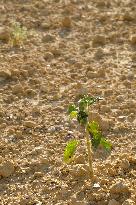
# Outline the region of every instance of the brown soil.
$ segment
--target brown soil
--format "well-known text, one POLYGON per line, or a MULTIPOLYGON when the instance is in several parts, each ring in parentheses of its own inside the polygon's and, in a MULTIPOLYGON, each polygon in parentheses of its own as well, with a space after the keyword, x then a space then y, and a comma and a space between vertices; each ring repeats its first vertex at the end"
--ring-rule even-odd
POLYGON ((54 0, 1 0, 0 7, 0 135, 0 205, 38 205, 42 204, 49 205, 136 205, 136 199, 136 96, 136 4, 135 0, 54 0), (87 159, 83 134, 79 130, 76 125, 68 120, 66 111, 69 103, 75 101, 75 96, 83 92, 87 92, 92 95, 100 95, 105 99, 93 107, 94 112, 98 112, 101 117, 105 136, 112 142, 113 146, 111 153, 107 153, 99 149, 97 153, 94 152, 93 161, 94 172, 96 176, 95 180, 95 184, 89 179, 88 172, 87 159), (80 147, 77 152, 73 163, 69 165, 65 165, 63 161, 63 152, 67 141, 68 135, 80 139, 81 143, 80 147), (12 21, 20 22, 28 31, 27 39, 18 46, 11 45, 9 41, 10 36, 9 32, 12 21))

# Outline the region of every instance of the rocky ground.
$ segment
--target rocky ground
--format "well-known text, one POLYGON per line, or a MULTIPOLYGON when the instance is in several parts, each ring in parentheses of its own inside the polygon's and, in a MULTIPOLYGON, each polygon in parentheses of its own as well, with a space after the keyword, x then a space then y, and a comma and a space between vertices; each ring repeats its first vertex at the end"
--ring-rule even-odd
POLYGON ((136 205, 136 200, 136 106, 136 9, 136 4, 135 0, 54 0, 1 0, 0 9, 0 201, 1 205, 97 205, 136 205), (74 102, 76 95, 87 91, 91 95, 100 96, 104 98, 100 103, 92 108, 94 116, 101 119, 102 130, 113 146, 111 153, 107 153, 99 149, 93 156, 93 164, 95 175, 95 184, 89 179, 86 153, 83 133, 78 129, 76 124, 69 122, 67 115, 67 108, 70 102, 74 102), (76 154, 75 160, 70 166, 63 163, 63 152, 67 142, 69 132, 70 137, 80 138, 81 144, 76 154), (27 29, 27 38, 23 39, 21 33, 15 46, 11 33, 12 21, 18 22, 27 29))

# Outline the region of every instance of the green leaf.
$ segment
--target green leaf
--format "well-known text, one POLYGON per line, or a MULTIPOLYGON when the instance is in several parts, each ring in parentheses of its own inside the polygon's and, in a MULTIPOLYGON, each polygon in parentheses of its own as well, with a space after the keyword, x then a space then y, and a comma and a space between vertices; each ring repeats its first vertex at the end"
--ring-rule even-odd
POLYGON ((96 149, 97 149, 100 144, 102 135, 100 135, 102 134, 98 132, 92 135, 90 134, 92 146, 96 149))
POLYGON ((93 104, 101 99, 100 97, 95 97, 87 95, 84 95, 78 102, 79 106, 79 110, 85 110, 87 106, 89 106, 93 104))
POLYGON ((102 137, 100 143, 104 148, 105 150, 110 151, 112 147, 112 145, 109 141, 102 137))
POLYGON ((72 104, 70 106, 69 104, 68 110, 68 114, 69 114, 74 111, 77 111, 77 109, 76 105, 72 104))
POLYGON ((77 117, 78 112, 76 111, 72 111, 70 114, 70 118, 72 119, 77 117))
POLYGON ((87 126, 87 130, 93 134, 99 131, 99 125, 96 121, 93 121, 89 122, 87 126))
POLYGON ((70 140, 66 146, 65 150, 64 151, 64 162, 68 163, 71 159, 75 153, 77 147, 79 143, 78 141, 74 139, 75 140, 70 140))

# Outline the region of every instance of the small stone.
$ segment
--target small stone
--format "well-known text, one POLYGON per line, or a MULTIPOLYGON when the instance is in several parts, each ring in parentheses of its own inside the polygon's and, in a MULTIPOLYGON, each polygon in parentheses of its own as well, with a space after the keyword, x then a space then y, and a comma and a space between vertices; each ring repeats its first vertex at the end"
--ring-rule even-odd
POLYGON ((34 174, 34 178, 39 178, 44 176, 44 173, 40 172, 35 172, 34 174))
POLYGON ((101 59, 104 55, 103 49, 100 48, 95 52, 94 57, 97 59, 101 59))
POLYGON ((65 28, 71 28, 71 19, 69 17, 65 17, 62 21, 62 27, 65 28))
POLYGON ((113 177, 114 175, 114 177, 118 174, 117 170, 112 168, 108 168, 108 174, 113 177))
POLYGON ((54 58, 54 55, 50 52, 46 52, 44 55, 44 59, 46 60, 50 60, 54 58))
POLYGON ((94 121, 98 122, 101 129, 104 130, 108 130, 110 127, 110 120, 105 119, 100 116, 97 112, 90 112, 89 115, 89 121, 94 121))
POLYGON ((101 113, 111 112, 110 111, 110 107, 107 106, 109 105, 102 105, 101 108, 101 113))
POLYGON ((135 202, 130 199, 128 199, 124 201, 122 205, 135 205, 135 202))
POLYGON ((77 164, 85 164, 85 160, 84 156, 79 154, 79 155, 74 157, 74 162, 77 164))
POLYGON ((24 127, 25 126, 29 128, 31 128, 35 127, 36 123, 33 121, 25 121, 24 123, 24 127))
POLYGON ((108 204, 109 205, 119 205, 121 204, 114 199, 111 199, 108 204))
POLYGON ((113 90, 111 89, 107 89, 109 90, 105 90, 104 95, 105 97, 109 97, 109 96, 113 95, 113 90))
POLYGON ((9 70, 5 69, 4 70, 0 70, 0 79, 5 80, 11 78, 11 72, 9 70))
POLYGON ((125 170, 129 168, 130 166, 130 164, 128 160, 126 159, 122 160, 122 161, 120 165, 121 168, 125 170))
POLYGON ((123 182, 117 182, 117 183, 113 185, 110 189, 110 193, 115 194, 127 193, 131 192, 130 191, 127 185, 123 184, 123 182))
POLYGON ((4 27, 0 27, 0 40, 8 42, 10 38, 10 33, 8 29, 4 27))
POLYGON ((56 130, 57 129, 53 126, 51 126, 50 128, 49 126, 48 132, 50 133, 54 133, 56 130))
POLYGON ((53 42, 55 39, 56 38, 52 35, 48 34, 44 36, 43 35, 42 41, 45 43, 53 42))
POLYGON ((44 29, 49 29, 51 25, 49 24, 51 23, 43 22, 45 23, 41 23, 41 28, 44 29))
POLYGON ((105 36, 101 35, 98 35, 94 36, 94 37, 92 41, 92 46, 94 47, 98 46, 102 46, 105 45, 106 41, 106 40, 105 36))
POLYGON ((22 85, 20 84, 18 84, 14 86, 13 85, 12 90, 13 94, 20 94, 24 93, 24 90, 22 85))
POLYGON ((40 163, 43 164, 48 165, 49 163, 49 159, 45 157, 40 159, 40 163))
POLYGON ((136 45, 136 35, 132 35, 130 39, 130 41, 132 45, 136 45))
POLYGON ((88 71, 87 73, 87 77, 92 78, 98 78, 99 77, 98 72, 88 71))
POLYGON ((134 19, 133 15, 129 12, 126 12, 123 16, 123 20, 126 21, 133 21, 134 19))
POLYGON ((0 166, 0 176, 4 177, 8 177, 13 174, 15 169, 13 163, 9 161, 5 161, 1 163, 0 166))

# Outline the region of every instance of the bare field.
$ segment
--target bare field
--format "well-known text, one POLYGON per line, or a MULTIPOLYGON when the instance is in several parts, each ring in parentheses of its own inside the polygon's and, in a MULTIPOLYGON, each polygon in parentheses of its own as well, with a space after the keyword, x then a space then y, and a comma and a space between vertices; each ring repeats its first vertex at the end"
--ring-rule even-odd
POLYGON ((0 205, 136 205, 136 83, 136 0, 66 0, 0 0, 0 205), (113 148, 109 154, 99 148, 93 155, 93 164, 95 175, 95 184, 89 179, 84 137, 77 125, 69 121, 67 114, 68 105, 75 100, 76 96, 84 92, 96 96, 100 96, 104 98, 98 105, 93 105, 91 112, 96 118, 101 120, 102 130, 107 139, 112 143, 113 148), (75 161, 68 165, 63 162, 63 152, 69 137, 79 139, 81 143, 75 157, 75 161))

